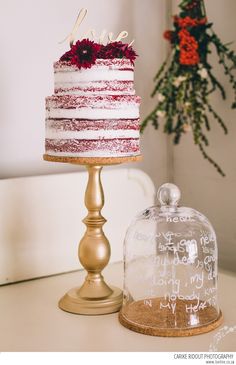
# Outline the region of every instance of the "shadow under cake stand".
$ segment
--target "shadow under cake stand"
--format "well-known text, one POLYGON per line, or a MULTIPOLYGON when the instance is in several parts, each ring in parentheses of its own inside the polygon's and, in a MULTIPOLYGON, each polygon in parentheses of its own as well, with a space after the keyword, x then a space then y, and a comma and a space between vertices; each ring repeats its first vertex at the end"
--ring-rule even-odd
POLYGON ((113 165, 130 162, 136 162, 142 159, 141 155, 128 157, 108 158, 88 158, 66 157, 57 157, 46 154, 43 157, 45 161, 68 163, 79 165, 85 165, 88 172, 88 181, 85 193, 85 205, 88 211, 87 215, 83 221, 86 226, 86 231, 80 242, 78 255, 82 266, 87 270, 87 275, 82 286, 73 288, 66 293, 59 301, 59 307, 63 310, 71 313, 91 315, 106 314, 119 311, 122 303, 122 290, 116 287, 107 285, 101 272, 107 265, 109 261, 111 251, 109 242, 104 233, 102 228, 107 220, 102 216, 101 211, 104 205, 104 194, 101 179, 101 171, 104 165, 113 165))

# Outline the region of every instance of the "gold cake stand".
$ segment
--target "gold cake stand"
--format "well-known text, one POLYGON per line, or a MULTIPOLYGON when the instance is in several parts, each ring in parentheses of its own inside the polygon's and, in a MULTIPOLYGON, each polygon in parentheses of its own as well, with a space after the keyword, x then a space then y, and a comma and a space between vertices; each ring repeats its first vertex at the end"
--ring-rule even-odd
POLYGON ((73 288, 66 293, 59 301, 59 307, 63 310, 71 313, 93 315, 107 314, 119 311, 122 303, 122 292, 119 288, 112 286, 108 286, 105 281, 101 272, 107 265, 109 261, 111 252, 109 242, 104 233, 102 228, 107 220, 102 216, 101 211, 104 205, 104 194, 101 179, 101 173, 103 166, 139 161, 141 160, 141 156, 114 158, 84 158, 56 157, 45 154, 43 157, 45 161, 56 162, 70 163, 78 165, 86 165, 88 173, 88 181, 85 196, 85 205, 88 211, 87 215, 83 221, 86 226, 86 231, 80 242, 78 253, 79 259, 82 265, 87 270, 87 275, 83 284, 79 287, 73 288))

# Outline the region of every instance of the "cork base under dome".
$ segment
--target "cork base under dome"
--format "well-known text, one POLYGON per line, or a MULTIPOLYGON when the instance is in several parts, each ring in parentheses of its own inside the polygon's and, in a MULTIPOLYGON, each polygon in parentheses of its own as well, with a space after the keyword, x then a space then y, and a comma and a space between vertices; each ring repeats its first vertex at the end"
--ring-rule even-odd
POLYGON ((120 310, 119 317, 120 323, 125 327, 133 331, 147 335, 169 337, 180 337, 196 335, 208 332, 213 330, 222 324, 223 320, 221 310, 218 314, 214 307, 210 306, 206 307, 205 309, 198 312, 199 320, 199 325, 189 325, 189 317, 185 311, 185 305, 196 305, 196 300, 176 300, 176 313, 172 315, 170 310, 166 308, 160 310, 160 303, 164 298, 152 298, 152 307, 148 309, 143 300, 137 301, 127 305, 120 310))
POLYGON ((142 156, 140 155, 135 156, 115 157, 74 157, 52 156, 44 153, 43 157, 45 161, 54 162, 68 163, 84 165, 108 165, 125 163, 130 162, 137 162, 142 160, 142 156))

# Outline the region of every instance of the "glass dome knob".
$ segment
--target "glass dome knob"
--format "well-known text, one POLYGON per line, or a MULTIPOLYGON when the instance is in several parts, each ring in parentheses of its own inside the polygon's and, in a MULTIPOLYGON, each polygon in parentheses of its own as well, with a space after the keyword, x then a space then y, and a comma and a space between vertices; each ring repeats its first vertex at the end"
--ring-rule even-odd
POLYGON ((161 186, 157 193, 157 198, 161 206, 177 206, 181 197, 181 193, 179 188, 175 185, 170 183, 166 183, 162 185, 161 186))

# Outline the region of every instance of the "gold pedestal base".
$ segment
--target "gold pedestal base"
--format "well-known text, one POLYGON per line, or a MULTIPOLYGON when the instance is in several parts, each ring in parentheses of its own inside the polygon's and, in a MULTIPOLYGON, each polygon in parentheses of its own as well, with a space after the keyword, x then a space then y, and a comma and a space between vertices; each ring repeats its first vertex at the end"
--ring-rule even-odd
POLYGON ((79 292, 80 288, 78 287, 72 289, 67 293, 63 296, 59 302, 59 308, 65 311, 76 314, 91 315, 97 315, 113 313, 119 311, 122 303, 122 292, 118 287, 110 286, 112 293, 108 297, 101 299, 87 299, 80 297, 79 292))
POLYGON ((85 194, 85 205, 89 211, 83 221, 86 226, 86 231, 80 242, 78 253, 79 259, 82 265, 87 270, 87 275, 83 284, 81 287, 74 288, 65 294, 59 302, 59 308, 68 312, 77 314, 92 315, 107 314, 119 311, 122 304, 122 291, 115 287, 107 285, 102 275, 102 271, 108 264, 110 257, 110 244, 103 231, 103 225, 107 222, 101 213, 104 203, 104 195, 101 180, 101 171, 104 165, 111 165, 141 160, 141 156, 137 156, 114 158, 85 158, 59 157, 51 156, 46 154, 42 157, 47 161, 77 164, 78 165, 86 165, 88 173, 88 182, 85 194))
MULTIPOLYGON (((86 230, 80 242, 78 253, 79 259, 82 265, 87 270, 87 275, 84 282, 81 287, 74 288, 67 292, 59 302, 59 307, 63 310, 71 313, 89 315, 94 315, 107 314, 119 311, 122 304, 122 291, 115 287, 108 286, 103 278, 102 271, 108 264, 110 256, 110 244, 103 231, 103 226, 106 220, 101 213, 104 203, 104 195, 100 176, 103 165, 98 165, 90 164, 86 166, 88 171, 88 182, 85 194, 85 205, 89 211, 83 221, 86 226, 86 230)), ((87 160, 75 159, 73 163, 79 164, 91 162, 91 159, 87 160)), ((63 162, 67 162, 64 160, 57 160, 63 162)), ((43 159, 47 159, 45 155, 43 159)), ((66 161, 72 163, 71 160, 66 161)))

